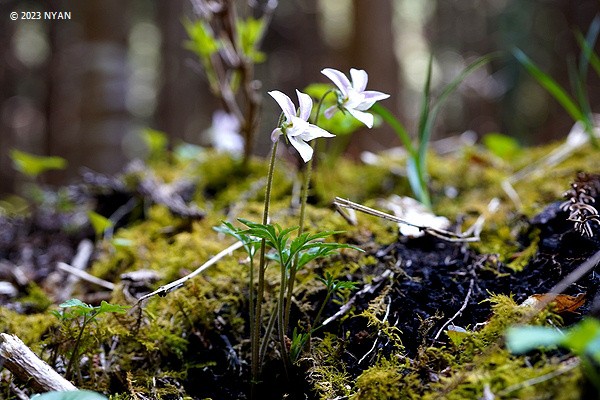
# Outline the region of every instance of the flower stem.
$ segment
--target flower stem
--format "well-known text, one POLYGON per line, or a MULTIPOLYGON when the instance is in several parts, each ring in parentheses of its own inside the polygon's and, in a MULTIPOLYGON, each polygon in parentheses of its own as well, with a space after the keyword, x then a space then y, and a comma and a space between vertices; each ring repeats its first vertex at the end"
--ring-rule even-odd
POLYGON ((69 362, 66 369, 65 375, 66 379, 69 379, 71 372, 72 367, 76 358, 77 358, 79 344, 81 340, 83 333, 88 322, 92 320, 93 316, 92 317, 88 319, 88 318, 89 317, 85 316, 84 317, 80 331, 73 348, 72 354, 69 360, 69 362))
MULTIPOLYGON (((304 174, 304 180, 301 193, 301 207, 300 211, 298 235, 299 237, 304 231, 304 224, 306 205, 308 193, 308 188, 310 181, 313 164, 314 155, 308 162, 304 174)), ((289 324, 289 317, 291 306, 291 299, 293 291, 298 264, 298 254, 294 258, 292 266, 290 270, 290 275, 288 279, 286 302, 285 304, 284 329, 287 331, 289 324)), ((317 124, 321 108, 325 98, 329 93, 334 93, 334 89, 328 89, 320 99, 317 108, 315 116, 314 124, 317 124)), ((315 149, 316 145, 312 144, 310 145, 315 149)))
MULTIPOLYGON (((266 260, 265 256, 266 250, 266 241, 262 238, 260 250, 260 255, 257 297, 256 304, 255 319, 250 323, 254 324, 253 329, 252 362, 252 378, 253 382, 257 382, 260 368, 259 351, 259 346, 261 326, 262 310, 262 303, 264 294, 265 282, 265 276, 266 260)), ((262 224, 267 224, 268 220, 271 192, 278 140, 273 145, 271 152, 271 158, 268 172, 264 208, 262 224)))
POLYGON ((328 287, 327 292, 327 294, 316 316, 314 321, 313 326, 316 327, 321 315, 328 300, 331 294, 331 292, 328 287))
MULTIPOLYGON (((299 223, 298 236, 302 235, 304 228, 304 224, 306 205, 309 185, 313 162, 313 157, 308 162, 304 174, 304 180, 301 193, 301 205, 299 223)), ((286 332, 289 325, 289 317, 291 306, 291 299, 293 291, 298 264, 298 253, 294 258, 292 266, 290 270, 290 275, 288 280, 286 301, 285 306, 284 328, 286 332)))
MULTIPOLYGON (((281 355, 284 366, 286 376, 289 381, 289 371, 288 369, 289 357, 287 349, 286 337, 284 323, 284 300, 286 284, 286 271, 287 263, 281 265, 281 278, 279 297, 279 303, 277 308, 278 314, 278 327, 281 350, 281 355)), ((281 253, 280 255, 280 259, 283 260, 281 253)))

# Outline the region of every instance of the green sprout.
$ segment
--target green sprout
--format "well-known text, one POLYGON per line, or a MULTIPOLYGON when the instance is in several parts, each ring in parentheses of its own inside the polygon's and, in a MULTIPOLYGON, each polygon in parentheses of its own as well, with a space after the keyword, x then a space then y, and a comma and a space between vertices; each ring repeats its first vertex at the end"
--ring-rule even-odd
POLYGON ((373 105, 372 110, 383 118, 397 134, 408 153, 407 172, 410 186, 417 199, 426 207, 431 208, 431 200, 428 188, 427 161, 427 150, 433 132, 434 124, 441 109, 445 102, 458 86, 470 73, 493 60, 497 55, 491 54, 476 60, 468 66, 444 88, 438 97, 436 102, 431 102, 431 81, 433 57, 429 60, 423 95, 420 119, 418 130, 417 140, 413 143, 405 127, 390 111, 378 104, 373 105))
POLYGON ((92 306, 74 298, 59 305, 62 308, 66 308, 61 312, 57 310, 52 310, 51 314, 55 316, 64 324, 76 319, 81 319, 81 323, 79 326, 79 333, 71 351, 71 356, 67 366, 65 375, 68 380, 73 366, 80 355, 79 348, 82 337, 86 327, 93 322, 96 322, 101 314, 110 313, 118 313, 123 314, 131 306, 125 306, 115 305, 102 301, 100 306, 92 306))

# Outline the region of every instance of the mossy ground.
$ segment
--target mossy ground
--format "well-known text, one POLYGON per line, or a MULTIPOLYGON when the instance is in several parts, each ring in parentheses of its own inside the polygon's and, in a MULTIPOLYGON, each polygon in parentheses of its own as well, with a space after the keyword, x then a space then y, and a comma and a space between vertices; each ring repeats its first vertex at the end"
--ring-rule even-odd
MULTIPOLYGON (((154 297, 128 315, 107 315, 89 328, 77 386, 110 394, 113 399, 162 398, 236 398, 248 395, 249 344, 248 263, 241 252, 226 258, 164 298, 154 297)), ((424 342, 407 352, 405 333, 384 320, 385 297, 380 293, 366 309, 370 329, 363 333, 349 329, 359 313, 351 310, 335 327, 317 334, 297 365, 299 375, 310 398, 380 399, 385 398, 481 398, 486 387, 501 398, 579 398, 583 376, 578 367, 536 385, 512 386, 560 370, 565 360, 558 353, 540 353, 519 357, 511 355, 503 346, 502 335, 506 327, 518 321, 525 311, 507 296, 494 296, 491 289, 492 312, 483 329, 466 328, 467 332, 458 341, 442 335, 441 343, 424 342), (345 355, 361 333, 373 344, 374 334, 391 346, 374 348, 370 365, 351 366, 345 355)), ((223 155, 212 154, 201 160, 182 159, 172 155, 148 165, 165 182, 191 180, 195 186, 193 201, 207 213, 203 219, 194 221, 173 215, 164 205, 141 204, 143 218, 129 221, 111 240, 99 241, 90 273, 118 284, 109 296, 112 303, 131 306, 134 297, 186 275, 233 242, 213 229, 222 220, 234 221, 239 217, 254 221, 261 221, 267 164, 255 159, 242 169, 240 162, 223 155), (122 274, 143 269, 158 272, 160 280, 136 289, 121 281, 122 274)), ((537 232, 530 229, 528 219, 552 202, 559 200, 577 171, 600 171, 597 149, 584 148, 557 166, 542 169, 513 185, 519 197, 520 205, 503 190, 501 183, 518 170, 540 159, 557 145, 524 150, 510 162, 499 159, 478 147, 468 147, 442 157, 431 154, 429 168, 435 212, 461 224, 463 231, 481 215, 487 216, 480 242, 468 245, 471 252, 495 256, 496 262, 521 271, 537 251, 537 232), (487 206, 492 198, 499 198, 498 211, 490 212, 487 206)), ((376 208, 376 199, 392 194, 411 195, 401 160, 382 156, 378 165, 360 165, 341 158, 334 168, 316 168, 307 214, 307 231, 344 230, 332 239, 365 248, 366 254, 346 249, 333 258, 314 263, 298 273, 292 320, 302 327, 309 325, 325 295, 324 286, 314 279, 327 271, 339 279, 371 283, 380 271, 376 266, 375 251, 398 240, 397 225, 371 216, 358 215, 358 226, 350 226, 330 205, 335 195, 376 208)), ((15 334, 62 373, 69 350, 63 345, 78 334, 77 326, 64 327, 46 311, 50 300, 33 285, 27 297, 19 300, 35 304, 24 314, 0 308, 0 330, 15 334)), ((271 220, 286 228, 298 224, 297 192, 293 183, 300 175, 289 163, 278 161, 273 188, 271 220)), ((279 273, 273 266, 267 270, 266 304, 271 304, 277 292, 279 273)), ((100 289, 81 282, 75 296, 84 300, 100 289)), ((560 319, 548 311, 533 321, 537 324, 561 324, 560 319)), ((349 292, 335 299, 325 310, 330 316, 351 296, 349 292)), ((276 342, 267 353, 269 366, 279 365, 276 342)), ((267 379, 285 379, 280 375, 266 371, 263 386, 272 384, 267 379)), ((276 396, 295 395, 278 382, 276 396)), ((12 399, 7 380, 3 377, 0 392, 12 399)), ((492 270, 498 266, 491 261, 484 266, 492 270)))

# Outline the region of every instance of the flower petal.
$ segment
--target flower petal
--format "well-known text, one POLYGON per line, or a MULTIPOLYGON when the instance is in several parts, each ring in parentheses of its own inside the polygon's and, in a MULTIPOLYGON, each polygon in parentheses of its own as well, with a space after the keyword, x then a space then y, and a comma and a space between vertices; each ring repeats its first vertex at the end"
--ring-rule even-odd
POLYGON ((350 68, 350 73, 352 81, 352 85, 354 89, 358 92, 363 92, 365 89, 367 85, 368 79, 368 75, 365 70, 359 70, 352 68, 351 70, 350 68))
POLYGON ((331 119, 336 112, 340 110, 339 109, 338 106, 331 106, 325 110, 324 114, 327 119, 331 119))
POLYGON ((273 130, 271 134, 271 139, 273 143, 277 141, 279 138, 279 136, 283 134, 282 130, 279 128, 277 128, 273 130))
POLYGON ((291 124, 285 128, 285 134, 288 138, 291 136, 296 136, 300 135, 309 128, 309 123, 299 117, 294 117, 289 121, 291 124))
POLYGON ((347 95, 347 89, 352 86, 346 75, 339 71, 331 68, 324 68, 321 72, 331 80, 339 89, 346 98, 347 95))
POLYGON ((357 110, 358 109, 347 109, 348 112, 357 119, 363 123, 369 128, 372 128, 374 122, 374 118, 372 114, 357 110))
POLYGON ((312 99, 309 95, 296 90, 299 102, 299 117, 305 121, 307 121, 310 116, 312 109, 313 103, 312 99))
POLYGON ((312 157, 313 153, 313 148, 297 136, 292 137, 288 137, 292 145, 298 152, 302 158, 305 163, 309 161, 312 157))
POLYGON ((292 118, 296 116, 296 110, 294 105, 290 98, 286 95, 280 91, 275 90, 267 93, 272 96, 281 108, 286 117, 289 122, 292 118))
POLYGON ((305 140, 303 141, 308 141, 321 137, 335 137, 335 135, 315 125, 309 123, 309 127, 300 135, 298 135, 300 139, 305 140))
POLYGON ((363 101, 359 105, 353 108, 362 111, 368 110, 376 101, 387 99, 391 96, 381 92, 375 91, 366 91, 362 93, 364 97, 363 101))

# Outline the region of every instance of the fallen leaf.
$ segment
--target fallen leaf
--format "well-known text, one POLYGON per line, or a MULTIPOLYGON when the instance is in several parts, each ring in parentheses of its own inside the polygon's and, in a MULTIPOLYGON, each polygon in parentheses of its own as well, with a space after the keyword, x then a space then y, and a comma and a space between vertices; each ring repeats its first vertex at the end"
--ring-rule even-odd
MULTIPOLYGON (((566 312, 574 312, 585 303, 585 293, 581 293, 576 296, 572 296, 563 294, 558 295, 551 303, 553 306, 553 311, 559 314, 566 312)), ((536 307, 541 302, 545 302, 548 296, 554 295, 550 293, 545 294, 535 294, 526 299, 521 305, 524 306, 536 307)))

